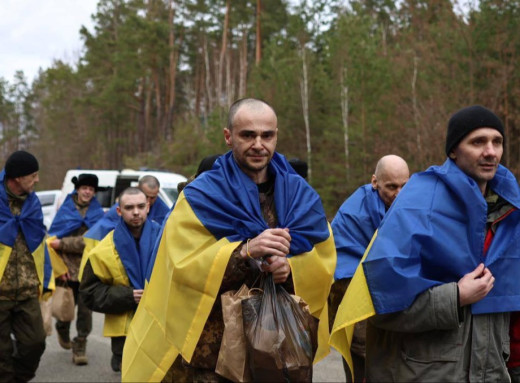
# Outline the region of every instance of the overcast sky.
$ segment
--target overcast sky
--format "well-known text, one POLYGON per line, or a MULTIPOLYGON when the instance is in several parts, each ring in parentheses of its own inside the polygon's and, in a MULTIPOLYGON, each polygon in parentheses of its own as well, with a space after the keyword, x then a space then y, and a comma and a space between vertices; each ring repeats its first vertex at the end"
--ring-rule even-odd
POLYGON ((97 0, 0 0, 0 76, 12 83, 15 70, 23 70, 28 80, 32 82, 40 67, 44 69, 50 67, 54 59, 60 59, 70 63, 76 61, 82 48, 79 32, 82 25, 86 26, 89 30, 93 30, 91 16, 96 10, 97 0))
MULTIPOLYGON (((54 59, 59 59, 68 63, 76 63, 82 48, 79 32, 82 24, 92 31, 93 27, 91 16, 96 10, 97 0, 0 0, 0 76, 12 82, 16 70, 23 70, 30 84, 34 79, 40 67, 45 69, 50 67, 54 59)), ((478 4, 478 0, 460 0, 464 9, 468 3, 478 4)), ((298 0, 290 0, 295 4, 298 0)))

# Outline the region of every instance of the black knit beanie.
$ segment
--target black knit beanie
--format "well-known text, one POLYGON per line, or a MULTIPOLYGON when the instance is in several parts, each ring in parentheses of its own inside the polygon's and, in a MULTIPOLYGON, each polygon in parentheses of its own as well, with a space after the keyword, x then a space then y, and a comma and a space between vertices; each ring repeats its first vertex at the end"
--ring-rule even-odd
POLYGON ((481 128, 493 128, 500 132, 505 140, 504 129, 502 123, 498 117, 491 110, 479 105, 474 105, 462 109, 453 114, 449 121, 448 126, 446 140, 446 155, 448 156, 455 146, 468 134, 474 130, 481 128))
POLYGON ((7 178, 14 178, 26 176, 36 172, 39 170, 39 165, 37 159, 31 154, 25 151, 21 150, 12 153, 8 158, 5 164, 5 173, 7 178))

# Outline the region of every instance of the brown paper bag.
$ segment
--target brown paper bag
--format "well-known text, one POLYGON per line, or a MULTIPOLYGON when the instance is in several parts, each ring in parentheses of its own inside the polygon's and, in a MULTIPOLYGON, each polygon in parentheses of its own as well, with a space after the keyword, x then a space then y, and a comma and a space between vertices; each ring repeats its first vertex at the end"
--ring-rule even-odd
POLYGON ((215 372, 224 377, 235 382, 252 382, 248 364, 246 358, 246 343, 243 326, 242 311, 241 300, 248 297, 249 289, 244 283, 238 291, 230 291, 221 295, 223 318, 225 327, 222 341, 219 353, 215 372))
POLYGON ((69 322, 74 320, 75 312, 73 290, 69 287, 56 286, 56 288, 52 298, 52 316, 59 320, 63 322, 69 322))
POLYGON ((52 334, 52 321, 51 304, 52 300, 50 299, 41 299, 40 302, 40 306, 43 322, 45 332, 48 337, 52 334))

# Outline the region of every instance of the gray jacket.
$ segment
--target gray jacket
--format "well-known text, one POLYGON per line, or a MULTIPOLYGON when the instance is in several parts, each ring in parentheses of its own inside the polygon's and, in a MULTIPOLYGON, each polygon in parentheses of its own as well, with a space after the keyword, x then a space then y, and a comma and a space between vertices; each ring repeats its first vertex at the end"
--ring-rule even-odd
POLYGON ((402 382, 409 381, 432 382, 510 382, 505 362, 509 356, 509 313, 503 313, 472 315, 469 306, 464 307, 459 322, 457 290, 457 284, 453 282, 431 288, 420 295, 408 309, 397 313, 378 315, 369 319, 367 330, 366 376, 368 382, 402 382))

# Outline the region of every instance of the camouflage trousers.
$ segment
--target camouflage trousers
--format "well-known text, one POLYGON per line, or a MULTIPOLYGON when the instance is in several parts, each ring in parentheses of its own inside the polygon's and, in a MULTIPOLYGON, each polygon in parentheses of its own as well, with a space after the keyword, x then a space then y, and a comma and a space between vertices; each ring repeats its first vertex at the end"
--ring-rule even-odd
POLYGON ((40 361, 41 356, 45 349, 45 343, 46 335, 44 330, 42 317, 38 298, 30 298, 22 301, 0 300, 0 382, 28 381, 34 377, 40 361), (14 340, 10 337, 14 334, 14 340))
POLYGON ((209 369, 197 368, 192 367, 182 360, 182 357, 179 355, 162 380, 163 383, 188 383, 186 382, 201 383, 209 382, 216 383, 224 383, 231 382, 209 369))

